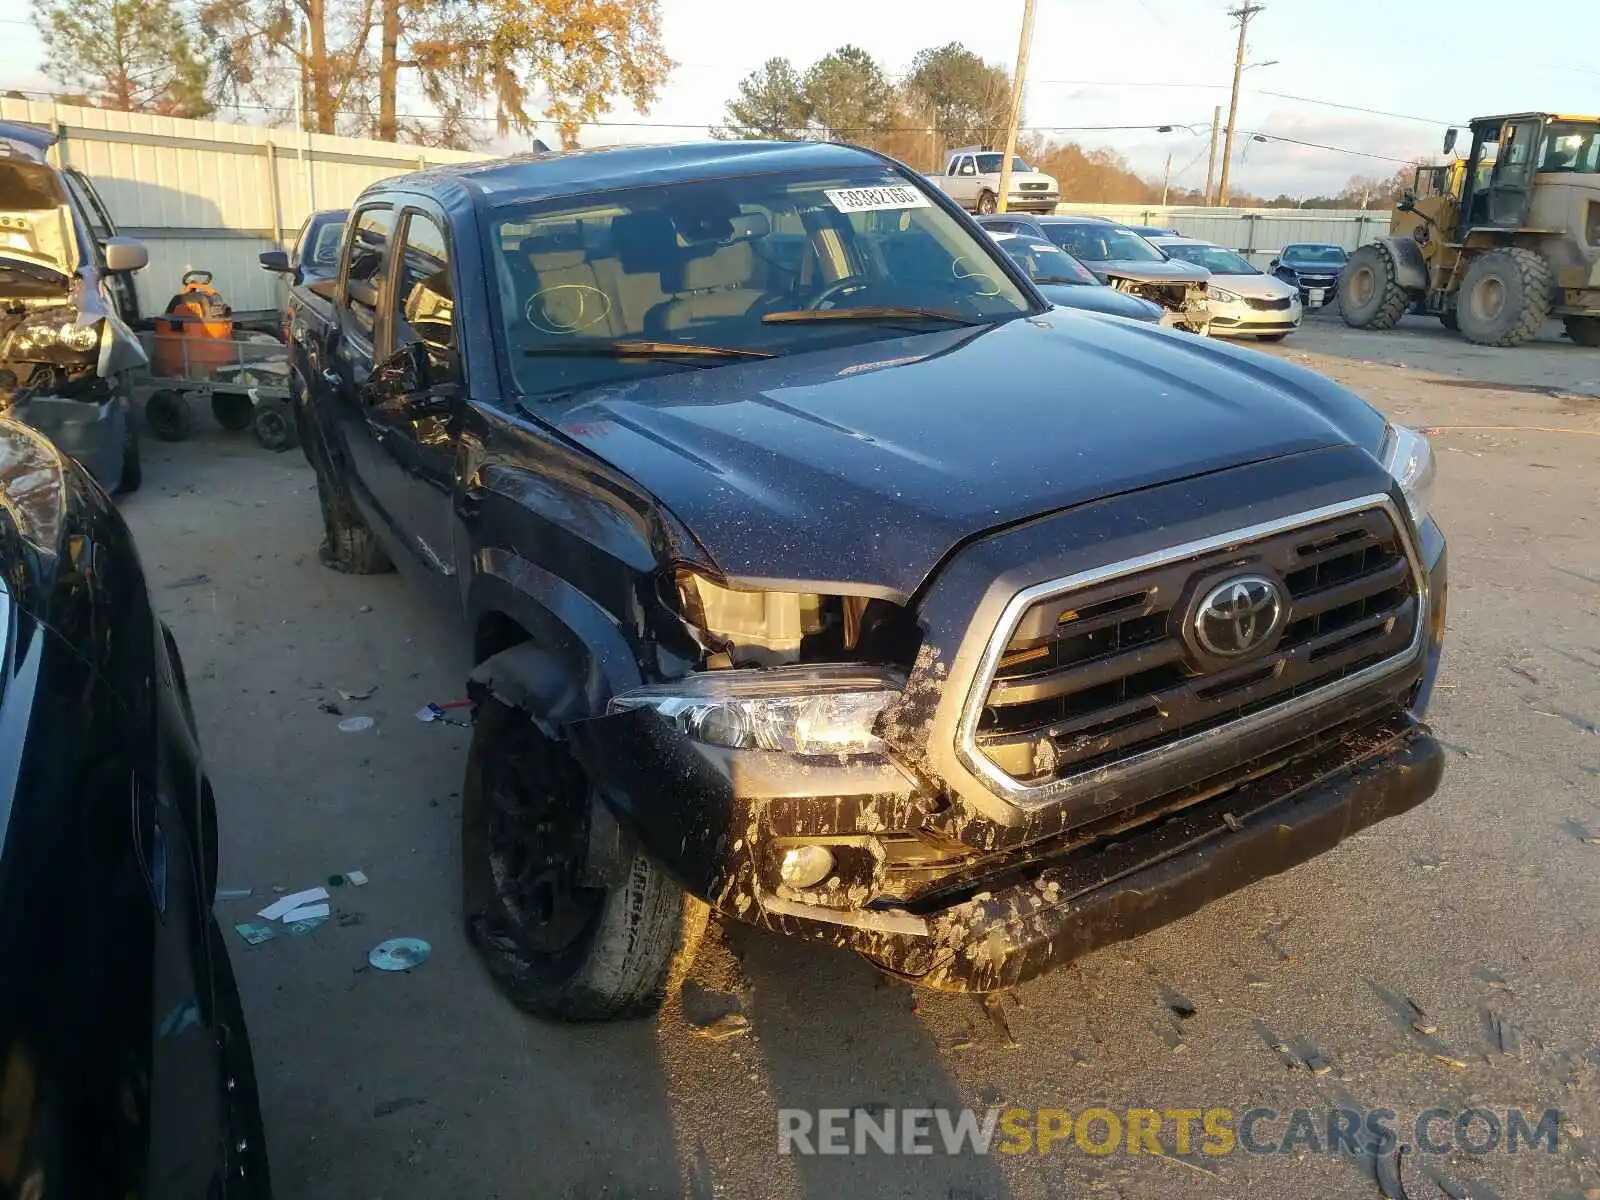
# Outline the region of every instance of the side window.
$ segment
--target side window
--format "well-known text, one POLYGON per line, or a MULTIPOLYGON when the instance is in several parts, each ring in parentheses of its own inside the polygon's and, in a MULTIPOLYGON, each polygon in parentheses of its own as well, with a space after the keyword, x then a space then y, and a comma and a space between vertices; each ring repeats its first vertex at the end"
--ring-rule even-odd
POLYGON ((357 327, 369 338, 374 336, 377 312, 388 262, 388 251, 394 224, 394 211, 387 207, 364 209, 358 216, 355 231, 350 243, 344 303, 357 327))
POLYGON ((964 156, 959 161, 957 169, 958 174, 966 176, 972 176, 977 173, 974 159, 970 156, 964 156))
POLYGON ((311 218, 308 217, 301 227, 297 235, 291 257, 291 262, 296 264, 305 261, 308 252, 307 235, 311 225, 311 218))
POLYGON ((394 344, 396 348, 419 341, 426 347, 436 382, 459 382, 460 374, 453 320, 453 287, 447 244, 440 226, 429 216, 415 211, 408 214, 395 291, 394 344))

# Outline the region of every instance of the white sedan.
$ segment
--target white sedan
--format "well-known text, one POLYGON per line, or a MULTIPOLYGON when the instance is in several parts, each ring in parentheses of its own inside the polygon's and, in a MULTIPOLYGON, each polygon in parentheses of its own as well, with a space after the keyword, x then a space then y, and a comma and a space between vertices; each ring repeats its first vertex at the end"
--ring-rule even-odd
POLYGON ((1299 327, 1303 316, 1299 290, 1272 275, 1262 272, 1237 253, 1219 245, 1181 236, 1162 236, 1149 239, 1167 255, 1205 268, 1211 275, 1206 298, 1212 318, 1209 331, 1212 336, 1253 336, 1266 341, 1278 341, 1299 327))

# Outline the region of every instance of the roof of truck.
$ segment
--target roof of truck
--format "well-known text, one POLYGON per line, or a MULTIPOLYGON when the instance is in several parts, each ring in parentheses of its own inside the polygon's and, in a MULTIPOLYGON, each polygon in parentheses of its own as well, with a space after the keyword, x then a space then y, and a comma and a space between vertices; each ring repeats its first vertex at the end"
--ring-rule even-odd
POLYGON ((525 154, 497 160, 441 166, 383 181, 369 189, 369 193, 392 189, 429 191, 440 185, 458 184, 491 206, 546 197, 587 194, 635 186, 652 186, 702 179, 816 168, 887 165, 871 151, 834 143, 727 140, 664 145, 612 147, 525 154))

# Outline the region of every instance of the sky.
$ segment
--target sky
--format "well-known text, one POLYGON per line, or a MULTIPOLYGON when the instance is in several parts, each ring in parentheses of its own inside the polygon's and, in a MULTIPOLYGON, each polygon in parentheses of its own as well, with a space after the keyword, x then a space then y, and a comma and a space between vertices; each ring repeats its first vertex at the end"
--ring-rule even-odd
MULTIPOLYGON (((1407 160, 1439 151, 1444 128, 1479 115, 1518 111, 1600 112, 1600 61, 1592 55, 1593 0, 1524 0, 1514 11, 1527 22, 1527 36, 1506 35, 1506 8, 1494 0, 1262 0, 1266 8, 1251 22, 1247 63, 1263 63, 1244 72, 1239 130, 1363 152, 1376 158, 1244 137, 1236 144, 1232 187, 1256 194, 1316 195, 1338 191, 1353 173, 1387 177, 1407 160)), ((1023 117, 1026 127, 1142 126, 1134 130, 1040 129, 1053 138, 1116 149, 1142 174, 1159 177, 1170 152, 1175 186, 1202 186, 1214 105, 1226 112, 1237 33, 1223 0, 1038 0, 1023 117), (1151 126, 1193 126, 1162 135, 1151 126)), ((839 45, 853 43, 869 51, 892 76, 904 73, 917 50, 958 40, 992 62, 1014 64, 1024 0, 807 0, 734 4, 726 0, 661 0, 666 51, 678 64, 648 115, 640 117, 624 102, 605 119, 612 124, 583 131, 585 144, 694 139, 718 121, 739 80, 771 56, 785 55, 801 70, 839 45)), ((0 17, 0 88, 50 89, 39 67, 42 52, 23 0, 7 0, 0 17)))

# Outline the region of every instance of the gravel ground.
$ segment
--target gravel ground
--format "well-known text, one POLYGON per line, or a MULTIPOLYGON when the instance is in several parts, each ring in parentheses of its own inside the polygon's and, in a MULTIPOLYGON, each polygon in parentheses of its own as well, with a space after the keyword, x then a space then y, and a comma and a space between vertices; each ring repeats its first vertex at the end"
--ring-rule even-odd
POLYGON ((739 994, 751 1031, 722 1043, 697 1036, 674 1009, 653 1022, 569 1028, 526 1019, 499 998, 459 933, 457 830, 466 730, 414 720, 418 705, 461 696, 466 651, 398 577, 346 578, 317 565, 314 479, 298 454, 274 456, 214 427, 184 446, 150 446, 146 490, 127 503, 157 601, 184 651, 223 821, 223 886, 254 886, 256 900, 218 904, 224 923, 246 919, 271 897, 359 867, 371 883, 335 891, 336 920, 307 935, 234 948, 257 1059, 277 1189, 283 1197, 984 1197, 1369 1197, 1394 1192, 1393 1161, 1292 1149, 1289 1154, 1092 1155, 1065 1139, 1049 1155, 785 1157, 776 1152, 777 1109, 950 1107, 1276 1109, 1257 1141, 1282 1141, 1292 1109, 1390 1108, 1405 1139, 1414 1115, 1428 1108, 1562 1109, 1558 1152, 1410 1155, 1399 1165, 1407 1197, 1600 1197, 1600 843, 1600 703, 1600 401, 1547 392, 1485 390, 1449 376, 1583 393, 1600 374, 1600 355, 1555 342, 1525 351, 1483 352, 1430 330, 1359 336, 1320 318, 1274 351, 1334 374, 1400 420, 1433 429, 1441 469, 1435 509, 1451 540, 1450 642, 1434 716, 1451 754, 1445 784, 1435 799, 1285 876, 1263 881, 1157 933, 1096 954, 1008 995, 992 1013, 970 998, 920 994, 886 982, 854 957, 737 928, 714 930, 694 970, 696 984, 739 994), (430 940, 433 958, 408 975, 366 969, 366 951, 397 934, 430 940), (321 703, 376 720, 367 732, 345 733, 321 703))

